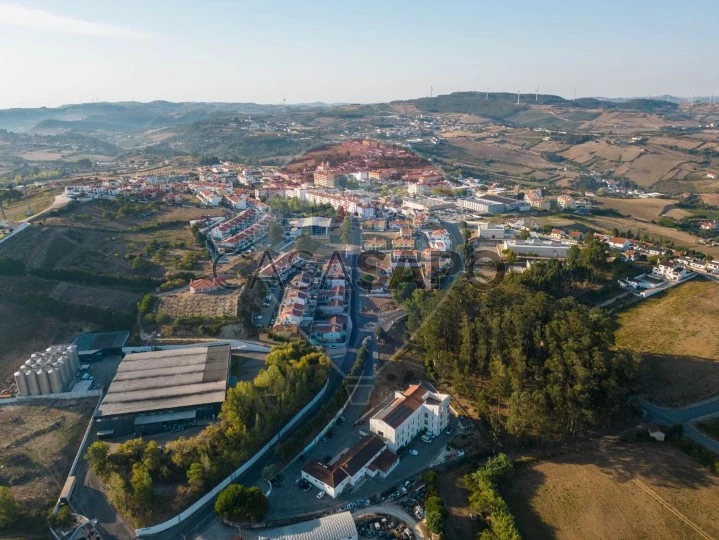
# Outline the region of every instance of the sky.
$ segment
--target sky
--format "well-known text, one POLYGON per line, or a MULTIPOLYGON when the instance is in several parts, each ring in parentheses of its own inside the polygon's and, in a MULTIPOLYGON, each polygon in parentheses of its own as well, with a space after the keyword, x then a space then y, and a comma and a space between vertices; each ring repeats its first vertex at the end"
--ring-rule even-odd
POLYGON ((95 101, 216 101, 269 103, 348 102, 369 103, 429 96, 431 86, 435 95, 472 90, 539 92, 567 96, 581 96, 632 97, 669 94, 683 96, 712 95, 719 86, 716 37, 719 3, 715 0, 666 1, 624 0, 583 1, 391 0, 30 0, 11 2, 0 0, 0 108, 48 106, 95 101))

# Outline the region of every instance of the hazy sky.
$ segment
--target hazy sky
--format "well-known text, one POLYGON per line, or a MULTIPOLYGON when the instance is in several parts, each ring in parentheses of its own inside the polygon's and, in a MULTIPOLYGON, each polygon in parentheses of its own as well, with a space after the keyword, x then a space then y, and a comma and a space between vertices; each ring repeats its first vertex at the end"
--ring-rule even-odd
POLYGON ((712 94, 719 85, 716 33, 719 1, 609 0, 582 1, 390 0, 115 0, 31 0, 12 2, 0 1, 0 108, 65 104, 90 101, 150 100, 261 102, 374 102, 425 96, 432 85, 436 94, 462 90, 535 91, 571 97, 575 85, 578 96, 623 96, 712 94))

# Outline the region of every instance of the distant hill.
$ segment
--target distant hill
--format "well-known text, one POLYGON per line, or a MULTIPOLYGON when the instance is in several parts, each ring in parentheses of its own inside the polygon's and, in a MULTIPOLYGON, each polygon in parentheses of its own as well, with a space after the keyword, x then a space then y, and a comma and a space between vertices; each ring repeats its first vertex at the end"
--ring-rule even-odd
POLYGON ((635 98, 622 101, 605 101, 595 98, 582 98, 571 101, 556 95, 538 94, 521 94, 517 103, 517 93, 454 92, 450 94, 427 98, 422 98, 397 102, 392 102, 413 105, 421 112, 448 113, 462 113, 479 115, 493 120, 513 122, 520 112, 538 105, 546 105, 566 109, 611 109, 637 111, 646 113, 669 114, 679 111, 676 103, 653 99, 641 99, 635 98))
POLYGON ((27 131, 37 128, 60 127, 72 130, 89 130, 132 131, 192 123, 219 113, 250 114, 273 114, 289 109, 316 108, 326 106, 322 104, 302 105, 265 105, 252 103, 188 102, 175 103, 166 101, 154 101, 147 103, 134 102, 100 103, 90 103, 67 105, 55 108, 20 108, 0 110, 0 129, 6 129, 10 131, 27 131))

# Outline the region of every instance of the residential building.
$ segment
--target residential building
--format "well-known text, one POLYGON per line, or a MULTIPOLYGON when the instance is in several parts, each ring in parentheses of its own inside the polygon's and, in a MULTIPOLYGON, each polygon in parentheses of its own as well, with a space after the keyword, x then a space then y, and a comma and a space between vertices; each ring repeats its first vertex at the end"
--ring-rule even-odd
POLYGON ((334 498, 341 494, 347 487, 356 485, 369 471, 370 466, 387 448, 387 443, 376 435, 370 434, 364 437, 331 465, 324 464, 318 460, 313 461, 304 466, 302 470, 302 477, 318 488, 326 492, 330 497, 334 498))
POLYGON ((212 279, 204 279, 190 280, 189 285, 189 289, 190 293, 194 294, 199 293, 208 293, 216 291, 221 289, 221 281, 216 278, 212 279))
POLYGON ((533 209, 542 210, 551 210, 551 201, 544 197, 541 189, 534 189, 536 190, 531 190, 525 193, 525 200, 533 209))
POLYGON ((671 281, 679 281, 687 277, 688 273, 687 269, 681 264, 675 261, 660 261, 652 270, 652 274, 659 276, 671 281))
POLYGON ((412 385, 403 392, 396 392, 394 400, 370 419, 370 431, 382 437, 387 443, 387 447, 393 451, 406 445, 421 432, 425 432, 433 436, 439 435, 447 426, 449 419, 449 408, 450 396, 438 393, 426 383, 412 385))
POLYGON ((563 210, 567 210, 574 209, 576 205, 576 201, 572 197, 568 195, 562 194, 557 197, 556 201, 559 208, 563 210))

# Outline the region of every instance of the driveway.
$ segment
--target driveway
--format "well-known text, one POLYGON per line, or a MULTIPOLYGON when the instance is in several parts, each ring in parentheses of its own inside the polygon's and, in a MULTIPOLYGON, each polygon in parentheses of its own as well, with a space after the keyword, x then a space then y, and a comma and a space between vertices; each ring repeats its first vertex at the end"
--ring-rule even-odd
POLYGON ((696 421, 707 419, 719 415, 719 395, 677 408, 662 407, 642 399, 640 401, 641 408, 645 411, 647 420, 672 425, 682 424, 685 435, 699 444, 714 452, 719 454, 719 442, 700 432, 695 426, 696 421))

